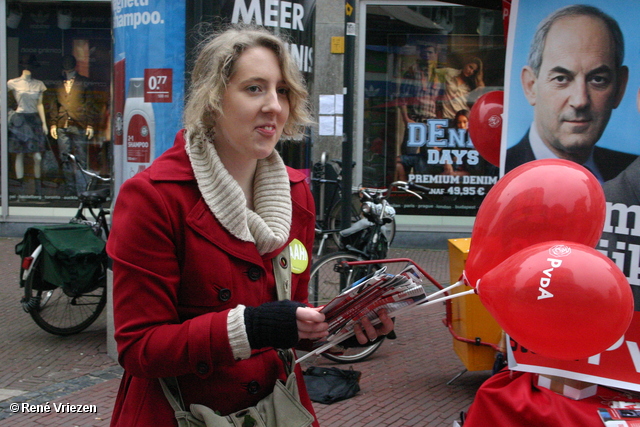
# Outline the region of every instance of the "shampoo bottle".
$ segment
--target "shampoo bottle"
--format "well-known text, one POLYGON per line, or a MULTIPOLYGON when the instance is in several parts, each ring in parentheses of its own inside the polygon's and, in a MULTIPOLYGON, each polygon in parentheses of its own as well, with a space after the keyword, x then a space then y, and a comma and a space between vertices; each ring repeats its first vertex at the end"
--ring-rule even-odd
POLYGON ((126 147, 126 154, 123 159, 124 163, 124 179, 127 179, 149 166, 154 158, 155 140, 155 121, 152 103, 144 101, 144 78, 131 78, 129 81, 128 95, 125 103, 124 114, 124 143, 126 147))

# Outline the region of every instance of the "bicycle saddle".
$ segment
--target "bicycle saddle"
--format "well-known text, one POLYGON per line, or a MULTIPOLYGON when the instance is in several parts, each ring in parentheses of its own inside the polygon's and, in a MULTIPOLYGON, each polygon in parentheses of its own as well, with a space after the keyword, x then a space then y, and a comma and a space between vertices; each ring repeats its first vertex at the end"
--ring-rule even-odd
POLYGON ((110 188, 105 188, 101 189, 81 192, 79 196, 79 200, 83 203, 87 203, 91 206, 97 206, 105 202, 110 194, 110 188))

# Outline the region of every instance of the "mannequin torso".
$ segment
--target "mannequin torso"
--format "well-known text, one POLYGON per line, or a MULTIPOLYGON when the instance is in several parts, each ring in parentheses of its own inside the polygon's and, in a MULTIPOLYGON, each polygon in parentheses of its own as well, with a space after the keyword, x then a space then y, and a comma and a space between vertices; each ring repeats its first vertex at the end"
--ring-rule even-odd
POLYGON ((46 89, 46 87, 43 82, 32 77, 30 70, 24 70, 20 77, 9 80, 7 84, 8 90, 13 92, 13 93, 18 105, 15 113, 38 113, 38 105, 41 100, 41 96, 46 89))

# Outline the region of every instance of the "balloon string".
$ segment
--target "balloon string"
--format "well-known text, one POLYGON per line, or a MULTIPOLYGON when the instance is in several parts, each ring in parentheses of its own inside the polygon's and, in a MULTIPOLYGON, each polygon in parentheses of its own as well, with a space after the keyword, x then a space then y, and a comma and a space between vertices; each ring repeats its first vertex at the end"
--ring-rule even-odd
POLYGON ((449 295, 445 297, 440 298, 433 300, 431 298, 429 299, 425 302, 418 305, 418 307, 422 307, 446 301, 455 298, 463 296, 475 294, 477 290, 473 289, 470 289, 470 290, 462 292, 449 295))
POLYGON ((296 363, 300 363, 310 357, 315 355, 320 354, 329 349, 339 344, 351 336, 356 335, 352 332, 349 332, 337 337, 334 336, 335 339, 329 341, 325 344, 300 357, 296 361, 296 363))
POLYGON ((464 281, 461 280, 457 282, 432 294, 427 297, 427 301, 431 301, 432 298, 440 295, 465 284, 464 281))

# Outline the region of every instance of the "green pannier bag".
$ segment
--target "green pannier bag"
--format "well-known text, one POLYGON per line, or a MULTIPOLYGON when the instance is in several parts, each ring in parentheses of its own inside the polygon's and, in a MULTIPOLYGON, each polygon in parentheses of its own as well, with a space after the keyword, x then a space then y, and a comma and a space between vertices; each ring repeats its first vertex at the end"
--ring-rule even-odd
POLYGON ((104 283, 105 274, 104 267, 107 257, 105 249, 105 241, 95 235, 90 226, 83 224, 64 224, 64 225, 33 226, 26 231, 24 240, 16 246, 16 252, 23 257, 31 254, 38 244, 42 244, 43 248, 41 258, 43 275, 41 287, 46 289, 52 285, 63 288, 68 295, 74 295, 91 292, 104 283))

